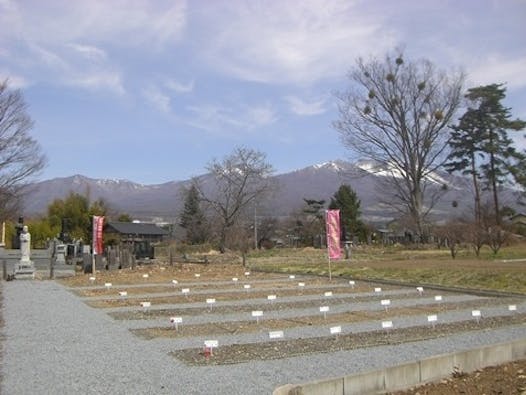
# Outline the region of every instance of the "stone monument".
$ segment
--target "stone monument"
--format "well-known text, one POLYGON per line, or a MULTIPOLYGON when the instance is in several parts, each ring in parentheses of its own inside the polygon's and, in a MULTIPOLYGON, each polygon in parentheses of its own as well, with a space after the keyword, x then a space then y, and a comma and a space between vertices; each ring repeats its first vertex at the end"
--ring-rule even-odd
POLYGON ((33 262, 30 258, 30 252, 31 236, 28 230, 27 225, 24 225, 21 232, 19 240, 20 240, 20 248, 21 256, 15 270, 15 278, 19 279, 28 278, 34 279, 35 275, 35 267, 33 262))

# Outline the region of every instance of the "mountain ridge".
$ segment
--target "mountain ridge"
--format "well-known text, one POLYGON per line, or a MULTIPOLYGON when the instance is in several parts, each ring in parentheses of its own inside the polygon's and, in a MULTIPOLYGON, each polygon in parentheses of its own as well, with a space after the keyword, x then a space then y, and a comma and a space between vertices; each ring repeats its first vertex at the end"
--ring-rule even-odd
MULTIPOLYGON (((159 184, 142 184, 124 179, 96 179, 78 174, 67 177, 59 177, 31 184, 29 193, 24 201, 25 214, 31 216, 45 213, 49 204, 55 199, 63 199, 71 192, 88 196, 90 200, 103 199, 112 211, 119 213, 125 213, 142 220, 150 220, 154 218, 161 218, 167 221, 172 221, 177 218, 182 207, 184 198, 183 192, 192 180, 170 181, 159 184)), ((302 209, 305 198, 329 201, 340 186, 345 183, 350 185, 361 201, 361 208, 364 219, 375 222, 388 222, 394 215, 391 209, 381 201, 385 199, 385 190, 381 191, 381 181, 386 172, 376 172, 373 162, 365 160, 350 162, 339 159, 309 166, 273 176, 279 186, 267 204, 260 207, 261 215, 267 212, 274 216, 285 216, 302 209)), ((447 184, 447 189, 434 211, 436 216, 448 217, 457 212, 470 210, 472 203, 469 180, 463 177, 437 172, 437 189, 447 184), (453 201, 461 208, 452 210, 453 201)), ((200 178, 209 176, 205 173, 200 178)))

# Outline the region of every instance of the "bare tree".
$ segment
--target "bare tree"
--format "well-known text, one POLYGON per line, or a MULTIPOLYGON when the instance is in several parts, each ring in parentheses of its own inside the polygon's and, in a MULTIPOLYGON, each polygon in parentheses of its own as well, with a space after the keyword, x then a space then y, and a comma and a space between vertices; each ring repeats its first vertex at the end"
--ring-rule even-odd
POLYGON ((219 221, 219 247, 221 252, 225 251, 229 232, 238 222, 245 210, 249 208, 254 201, 263 199, 273 188, 274 184, 270 176, 274 171, 272 166, 266 162, 266 155, 258 151, 242 147, 238 147, 221 161, 215 159, 206 167, 212 178, 193 179, 194 184, 199 192, 201 201, 205 202, 217 214, 219 221))
POLYGON ((449 134, 448 127, 459 105, 464 77, 462 73, 447 73, 437 70, 432 63, 426 60, 406 61, 401 54, 395 57, 387 54, 383 60, 373 59, 367 62, 360 58, 355 68, 351 70, 348 76, 351 82, 351 87, 343 93, 338 93, 340 118, 333 125, 339 131, 344 145, 359 154, 378 163, 379 167, 388 174, 387 179, 394 193, 394 201, 399 203, 399 208, 411 217, 416 234, 422 235, 424 220, 438 198, 429 193, 431 185, 436 184, 432 174, 445 162, 449 134))
POLYGON ((466 231, 466 225, 464 222, 457 220, 450 220, 445 224, 436 228, 435 233, 447 247, 450 251, 451 257, 455 259, 462 243, 465 239, 466 231))
POLYGON ((27 106, 20 90, 9 90, 8 81, 4 80, 0 85, 0 218, 13 217, 19 205, 24 188, 31 177, 37 174, 45 166, 45 156, 41 153, 40 146, 29 134, 33 123, 27 112, 27 106))

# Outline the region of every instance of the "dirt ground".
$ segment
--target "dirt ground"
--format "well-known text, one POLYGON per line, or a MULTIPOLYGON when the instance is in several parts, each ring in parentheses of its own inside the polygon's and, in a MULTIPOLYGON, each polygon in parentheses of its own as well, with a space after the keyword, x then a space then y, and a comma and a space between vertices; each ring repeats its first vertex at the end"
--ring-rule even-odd
POLYGON ((403 391, 392 392, 390 395, 442 395, 455 394, 478 395, 491 395, 495 394, 510 395, 526 395, 526 359, 497 366, 490 367, 467 374, 463 372, 452 372, 451 376, 439 382, 430 383, 403 391))

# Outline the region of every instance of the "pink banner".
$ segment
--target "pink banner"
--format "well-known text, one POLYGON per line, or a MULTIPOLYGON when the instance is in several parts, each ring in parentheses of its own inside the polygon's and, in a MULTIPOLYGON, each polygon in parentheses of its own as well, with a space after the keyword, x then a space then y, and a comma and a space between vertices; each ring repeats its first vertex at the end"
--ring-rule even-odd
POLYGON ((326 222, 327 244, 329 259, 341 259, 340 236, 340 210, 339 209, 335 210, 326 210, 326 222))
POLYGON ((92 236, 93 240, 92 247, 93 245, 93 254, 98 255, 103 253, 103 232, 104 216, 93 216, 93 232, 92 236))

